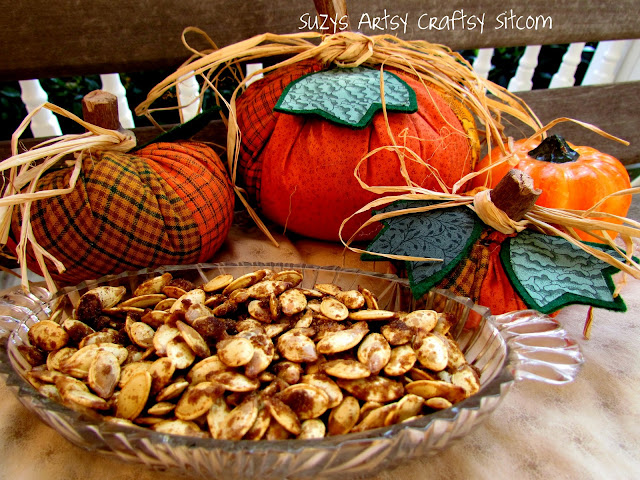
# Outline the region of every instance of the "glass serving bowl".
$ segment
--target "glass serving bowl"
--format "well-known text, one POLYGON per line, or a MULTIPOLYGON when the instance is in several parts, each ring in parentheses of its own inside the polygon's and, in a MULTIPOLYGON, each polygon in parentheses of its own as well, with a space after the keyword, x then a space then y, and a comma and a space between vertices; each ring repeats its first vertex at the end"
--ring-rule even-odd
POLYGON ((0 299, 0 337, 6 338, 6 349, 0 349, 0 372, 21 403, 70 442, 85 449, 113 455, 128 462, 138 462, 151 468, 178 472, 199 478, 235 479, 248 478, 329 478, 371 475, 413 457, 435 454, 469 432, 494 411, 516 380, 529 379, 551 384, 561 384, 574 380, 583 360, 578 346, 552 318, 529 309, 493 317, 486 308, 442 290, 433 290, 420 299, 414 300, 407 281, 394 276, 347 269, 278 263, 223 263, 167 267, 106 277, 63 290, 54 296, 42 287, 37 287, 27 296, 18 287, 8 291, 0 299), (424 308, 453 313, 456 321, 451 331, 468 361, 480 371, 480 392, 449 408, 392 426, 315 440, 239 441, 208 439, 159 433, 145 428, 121 425, 72 410, 38 393, 25 379, 30 367, 20 347, 29 343, 28 330, 34 323, 47 318, 55 301, 66 296, 74 306, 84 292, 98 285, 126 286, 131 289, 147 278, 166 271, 201 284, 219 274, 230 273, 235 277, 262 268, 270 268, 276 271, 294 268, 304 273, 303 287, 311 288, 315 283, 334 283, 346 290, 363 286, 376 294, 382 309, 409 311, 424 308), (473 328, 466 328, 471 323, 478 325, 473 328))

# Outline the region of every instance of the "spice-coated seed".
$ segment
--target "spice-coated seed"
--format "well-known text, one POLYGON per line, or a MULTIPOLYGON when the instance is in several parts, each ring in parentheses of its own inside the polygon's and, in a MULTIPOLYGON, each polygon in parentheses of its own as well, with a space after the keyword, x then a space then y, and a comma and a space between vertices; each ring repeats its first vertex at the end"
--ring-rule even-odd
POLYGON ((200 286, 167 273, 145 280, 127 296, 125 287, 96 287, 80 297, 74 310, 58 309, 52 319, 34 323, 29 332, 29 344, 21 349, 34 367, 26 377, 44 395, 72 407, 103 412, 106 420, 122 424, 143 426, 167 434, 240 440, 310 439, 361 431, 405 422, 456 403, 480 390, 481 381, 477 370, 469 364, 450 332, 456 317, 427 310, 404 312, 388 311, 368 288, 322 283, 304 289, 301 271, 262 269, 236 277, 222 272, 200 286))

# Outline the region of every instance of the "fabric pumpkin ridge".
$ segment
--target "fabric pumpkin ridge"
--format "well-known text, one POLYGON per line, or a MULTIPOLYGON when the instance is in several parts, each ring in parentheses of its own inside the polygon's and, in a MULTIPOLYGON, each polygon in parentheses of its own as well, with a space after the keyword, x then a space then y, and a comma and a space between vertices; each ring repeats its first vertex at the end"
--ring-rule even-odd
MULTIPOLYGON (((151 144, 133 153, 112 152, 108 151, 93 153, 83 159, 81 174, 72 193, 33 202, 31 209, 31 225, 40 245, 65 265, 66 271, 60 275, 54 265, 47 261, 47 268, 58 284, 71 284, 99 276, 147 267, 200 262, 209 259, 224 242, 232 221, 234 201, 233 189, 222 162, 214 151, 203 143, 185 142, 151 144)), ((47 173, 39 182, 39 190, 65 188, 72 172, 68 168, 47 173)), ((12 220, 13 236, 19 238, 22 216, 16 208, 12 220)), ((31 248, 27 248, 27 263, 32 271, 42 273, 31 248)))

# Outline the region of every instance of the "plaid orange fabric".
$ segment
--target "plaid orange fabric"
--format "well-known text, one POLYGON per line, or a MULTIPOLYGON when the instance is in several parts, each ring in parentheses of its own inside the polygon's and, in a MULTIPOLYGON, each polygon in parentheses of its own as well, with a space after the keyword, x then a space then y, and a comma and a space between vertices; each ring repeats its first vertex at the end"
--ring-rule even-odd
MULTIPOLYGON (((204 241, 212 241, 212 245, 221 245, 230 225, 233 203, 227 202, 231 191, 228 181, 223 181, 215 163, 220 161, 209 147, 180 145, 176 147, 148 147, 155 160, 141 157, 144 151, 134 155, 115 152, 105 152, 84 159, 81 173, 73 193, 35 202, 31 205, 31 219, 33 231, 40 245, 64 264, 67 270, 59 275, 53 265, 48 263, 49 272, 59 284, 72 284, 83 280, 123 271, 163 265, 193 263, 199 261, 213 249, 211 245, 204 245, 204 241), (213 195, 213 201, 208 198, 217 185, 222 194, 213 195), (166 162, 160 162, 162 154, 167 156, 166 162), (170 183, 167 176, 177 175, 170 183), (167 171, 159 173, 167 163, 167 171), (199 191, 202 198, 196 198, 199 191)), ((39 182, 40 189, 64 188, 67 184, 72 169, 66 168, 48 174, 39 182)), ((19 237, 21 215, 15 214, 13 220, 13 233, 19 237)), ((28 266, 34 271, 39 271, 33 255, 28 251, 28 266)))
MULTIPOLYGON (((260 159, 260 154, 274 131, 280 113, 272 111, 274 107, 286 86, 299 77, 326 68, 323 64, 314 59, 300 62, 281 68, 255 83, 252 88, 247 89, 237 100, 237 119, 242 138, 239 155, 239 170, 244 186, 252 197, 260 199, 261 173, 262 163, 260 159)), ((447 94, 441 89, 430 85, 442 96, 458 118, 464 131, 468 135, 471 146, 470 152, 472 156, 471 161, 474 165, 478 159, 479 141, 474 120, 468 109, 464 107, 460 101, 447 94)))
POLYGON ((233 218, 234 198, 233 188, 224 166, 218 156, 205 144, 193 142, 183 142, 167 143, 152 144, 134 153, 151 161, 147 162, 179 196, 185 203, 198 227, 202 246, 198 261, 204 261, 210 258, 219 248, 225 239, 233 218))
MULTIPOLYGON (((435 287, 449 290, 457 295, 468 297, 478 304, 483 305, 491 309, 492 313, 499 314, 528 308, 512 287, 509 279, 503 269, 499 256, 501 244, 508 236, 491 229, 486 229, 472 247, 467 258, 462 261, 448 276, 435 287)), ((474 326, 472 322, 469 326, 474 326)))
MULTIPOLYGON (((412 114, 395 112, 385 116, 377 114, 366 128, 354 129, 326 121, 319 116, 287 114, 271 111, 285 87, 297 78, 321 68, 317 62, 296 64, 280 68, 249 87, 237 101, 237 115, 242 141, 239 151, 239 173, 247 190, 263 216, 292 232, 313 238, 333 241, 349 238, 367 216, 354 217, 344 226, 343 221, 369 202, 376 199, 377 195, 361 187, 353 172, 357 165, 359 177, 368 185, 403 185, 407 183, 397 152, 384 148, 393 144, 388 132, 428 164, 406 161, 407 176, 422 187, 437 190, 442 190, 440 181, 449 187, 472 171, 477 157, 476 142, 469 140, 470 125, 465 125, 438 92, 405 72, 394 72, 415 91, 419 110, 412 114), (366 158, 366 162, 360 162, 370 151, 376 154, 366 158), (401 131, 407 133, 402 139, 398 136, 401 131)), ((376 231, 372 228, 358 232, 357 240, 372 239, 376 231)))
POLYGON ((315 60, 308 60, 281 68, 259 80, 242 94, 237 101, 237 119, 242 138, 239 154, 239 172, 242 177, 243 185, 251 197, 259 198, 262 161, 259 160, 259 155, 270 137, 276 125, 278 116, 282 114, 272 111, 275 105, 286 86, 297 78, 312 72, 321 70, 323 67, 321 63, 315 60))
POLYGON ((480 288, 489 268, 489 249, 487 248, 490 244, 488 239, 490 231, 486 229, 472 247, 468 256, 458 264, 454 270, 437 285, 437 288, 446 289, 457 295, 471 298, 478 300, 480 293, 480 288))

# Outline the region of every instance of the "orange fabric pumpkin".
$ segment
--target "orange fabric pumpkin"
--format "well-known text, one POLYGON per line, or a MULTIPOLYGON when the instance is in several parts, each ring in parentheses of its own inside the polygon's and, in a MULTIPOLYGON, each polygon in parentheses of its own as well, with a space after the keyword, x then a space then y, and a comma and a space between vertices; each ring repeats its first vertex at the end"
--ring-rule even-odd
MULTIPOLYGON (((549 137, 538 145, 538 141, 522 139, 513 143, 513 150, 508 150, 508 154, 514 153, 517 162, 513 164, 505 162, 474 178, 473 187, 485 186, 493 189, 510 168, 519 169, 529 174, 534 179, 534 186, 543 191, 535 204, 540 206, 563 209, 587 210, 604 197, 615 192, 630 188, 629 176, 623 164, 612 156, 587 146, 573 146, 560 137, 556 135, 549 137)), ((597 210, 625 217, 631 204, 631 195, 608 198, 597 210)), ((504 156, 497 148, 479 162, 476 168, 478 171, 498 161, 504 156)), ((582 232, 577 232, 583 240, 598 241, 595 237, 582 232)))
MULTIPOLYGON (((33 202, 30 209, 31 225, 36 239, 43 248, 65 265, 66 271, 60 274, 52 263, 47 260, 47 269, 59 284, 72 284, 106 275, 148 267, 206 261, 217 251, 227 236, 233 218, 234 192, 223 163, 215 152, 204 143, 184 142, 152 144, 133 153, 102 151, 83 158, 81 174, 72 193, 33 202)), ((39 190, 67 187, 73 166, 48 172, 38 183, 39 190)), ((22 219, 18 207, 12 218, 12 232, 15 240, 19 239, 22 219)), ((32 252, 27 248, 27 264, 32 271, 42 273, 32 252)))
MULTIPOLYGON (((300 76, 324 68, 319 62, 308 61, 279 69, 251 85, 237 100, 237 115, 242 141, 240 150, 239 171, 247 189, 254 196, 258 207, 266 217, 296 233, 321 240, 337 240, 341 222, 378 196, 361 188, 354 175, 354 168, 366 154, 379 147, 392 145, 382 113, 377 113, 368 127, 359 130, 331 123, 316 116, 296 115, 274 112, 273 108, 286 85, 300 76)), ((404 144, 399 133, 407 131, 406 144, 434 169, 438 171, 444 183, 450 188, 462 177, 472 171, 477 157, 478 141, 471 116, 457 101, 448 101, 434 88, 428 87, 403 72, 393 71, 415 90, 419 110, 415 113, 388 113, 389 127, 399 145, 404 144)), ((405 185, 396 153, 384 150, 374 155, 363 164, 359 170, 362 180, 372 186, 405 185)), ((429 168, 411 161, 406 160, 408 173, 414 182, 426 188, 442 191, 433 173, 429 168)), ((371 217, 369 213, 348 223, 342 237, 348 239, 365 218, 371 217)), ((377 227, 361 233, 359 239, 373 238, 377 227)))

